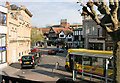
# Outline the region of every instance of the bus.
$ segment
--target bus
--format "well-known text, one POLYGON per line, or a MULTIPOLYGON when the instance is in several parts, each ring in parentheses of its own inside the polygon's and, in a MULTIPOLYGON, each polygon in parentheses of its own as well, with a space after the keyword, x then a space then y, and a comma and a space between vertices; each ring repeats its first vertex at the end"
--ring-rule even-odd
POLYGON ((80 49, 68 49, 68 53, 66 57, 65 65, 65 69, 69 71, 71 71, 75 70, 80 73, 82 73, 82 75, 85 74, 90 74, 100 77, 104 77, 102 78, 106 77, 105 79, 107 80, 108 78, 112 79, 113 77, 113 58, 112 60, 113 56, 113 52, 111 51, 100 51, 96 50, 80 49))

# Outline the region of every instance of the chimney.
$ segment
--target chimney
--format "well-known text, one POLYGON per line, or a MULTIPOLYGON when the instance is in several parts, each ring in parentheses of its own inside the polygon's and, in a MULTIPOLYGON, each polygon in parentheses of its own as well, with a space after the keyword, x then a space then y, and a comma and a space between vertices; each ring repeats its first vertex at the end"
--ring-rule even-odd
POLYGON ((7 1, 5 5, 6 7, 10 6, 10 3, 7 1))
POLYGON ((11 4, 7 1, 5 5, 8 9, 11 9, 10 5, 11 4))

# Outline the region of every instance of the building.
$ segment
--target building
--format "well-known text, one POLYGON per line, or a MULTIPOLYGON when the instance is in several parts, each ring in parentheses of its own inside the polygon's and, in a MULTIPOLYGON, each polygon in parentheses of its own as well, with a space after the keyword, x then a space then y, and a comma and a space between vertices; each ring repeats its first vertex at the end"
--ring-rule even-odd
POLYGON ((73 31, 67 28, 59 27, 60 28, 52 27, 49 32, 47 44, 50 46, 53 45, 57 46, 55 45, 64 45, 65 43, 66 38, 69 33, 73 33, 71 32, 73 31))
POLYGON ((7 15, 8 11, 7 8, 6 8, 2 6, 0 6, 0 68, 2 68, 6 66, 7 66, 7 21, 6 18, 7 20, 7 15))
POLYGON ((77 28, 73 29, 73 38, 72 47, 77 48, 83 48, 84 46, 83 31, 83 29, 81 28, 77 28))
POLYGON ((43 35, 47 37, 48 39, 49 32, 51 28, 39 28, 39 31, 41 31, 43 35))
MULTIPOLYGON (((94 22, 91 18, 85 18, 83 21, 83 34, 84 42, 84 46, 86 49, 101 50, 113 50, 113 42, 111 38, 107 33, 106 31, 105 33, 105 30, 94 22)), ((110 27, 109 23, 107 26, 110 27)))
POLYGON ((7 52, 8 56, 7 55, 8 61, 9 64, 14 62, 18 61, 19 58, 23 55, 25 55, 29 53, 30 51, 30 42, 31 38, 30 40, 31 36, 31 19, 32 15, 26 7, 24 6, 19 7, 13 4, 11 6, 9 2, 6 2, 6 6, 8 9, 8 17, 7 21, 8 31, 7 33, 8 35, 7 39, 8 37, 8 48, 7 52))
POLYGON ((69 28, 73 30, 73 29, 77 29, 82 28, 82 24, 71 24, 69 28))

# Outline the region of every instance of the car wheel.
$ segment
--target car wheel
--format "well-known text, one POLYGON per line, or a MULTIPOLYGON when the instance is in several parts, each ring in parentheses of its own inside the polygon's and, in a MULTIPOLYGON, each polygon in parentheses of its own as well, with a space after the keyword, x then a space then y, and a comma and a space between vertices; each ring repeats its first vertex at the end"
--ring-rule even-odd
POLYGON ((33 65, 32 68, 35 69, 35 65, 33 65))
POLYGON ((21 64, 21 69, 23 69, 23 66, 21 64))

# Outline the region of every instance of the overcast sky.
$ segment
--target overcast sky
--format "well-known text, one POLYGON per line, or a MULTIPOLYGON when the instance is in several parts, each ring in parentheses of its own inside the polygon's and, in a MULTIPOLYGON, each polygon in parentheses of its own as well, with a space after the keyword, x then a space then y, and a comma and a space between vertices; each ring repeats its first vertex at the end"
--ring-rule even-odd
POLYGON ((47 25, 55 25, 60 24, 60 20, 63 19, 67 19, 70 24, 79 23, 77 24, 82 24, 82 19, 80 15, 80 12, 78 11, 80 7, 79 4, 75 3, 78 1, 76 0, 23 0, 25 1, 21 0, 1 0, 2 2, 1 1, 0 5, 5 5, 5 2, 8 1, 11 3, 9 4, 15 4, 19 6, 21 5, 25 5, 28 9, 33 15, 32 19, 31 20, 31 24, 32 26, 36 26, 40 28, 43 27, 45 27, 47 25))

